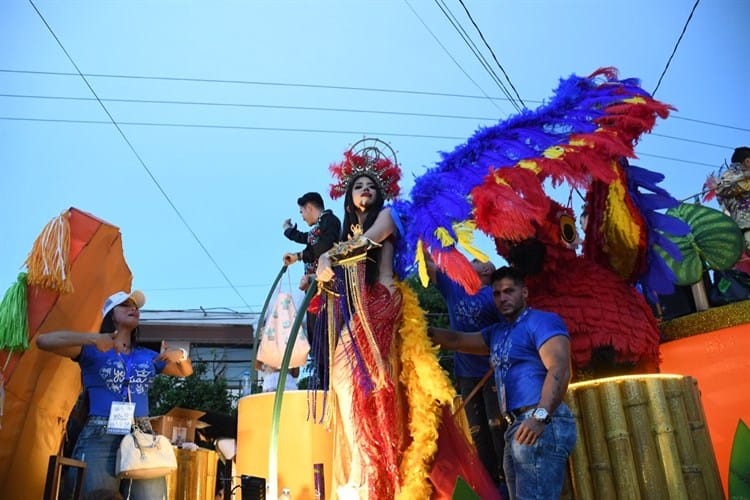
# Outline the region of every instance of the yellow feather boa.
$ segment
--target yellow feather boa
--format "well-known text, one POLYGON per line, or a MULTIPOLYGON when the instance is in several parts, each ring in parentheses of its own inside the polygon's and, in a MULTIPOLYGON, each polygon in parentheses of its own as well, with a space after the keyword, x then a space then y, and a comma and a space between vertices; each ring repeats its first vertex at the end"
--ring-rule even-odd
POLYGON ((433 458, 437 450, 437 441, 440 424, 441 406, 452 404, 455 395, 455 391, 447 374, 440 366, 436 354, 438 350, 427 336, 427 323, 415 292, 405 283, 396 284, 403 295, 402 323, 399 332, 401 340, 400 347, 401 372, 400 380, 405 390, 408 403, 409 432, 412 440, 405 452, 400 465, 402 485, 396 499, 430 498, 432 487, 428 480, 433 458))

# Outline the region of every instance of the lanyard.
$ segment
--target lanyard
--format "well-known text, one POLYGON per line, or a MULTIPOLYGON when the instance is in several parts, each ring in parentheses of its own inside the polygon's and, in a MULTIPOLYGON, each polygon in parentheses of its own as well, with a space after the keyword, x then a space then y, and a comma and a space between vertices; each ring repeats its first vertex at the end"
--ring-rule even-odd
POLYGON ((123 357, 122 353, 117 352, 118 356, 125 370, 125 377, 123 381, 123 385, 121 390, 123 401, 130 401, 130 386, 132 367, 132 361, 133 351, 125 357, 123 357))

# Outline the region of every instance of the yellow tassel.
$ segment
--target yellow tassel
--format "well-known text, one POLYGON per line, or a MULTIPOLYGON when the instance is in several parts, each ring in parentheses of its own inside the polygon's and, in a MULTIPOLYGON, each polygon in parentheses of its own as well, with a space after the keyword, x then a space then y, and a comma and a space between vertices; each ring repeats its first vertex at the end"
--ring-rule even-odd
POLYGON ((28 269, 28 276, 27 281, 28 285, 40 286, 59 293, 68 293, 74 291, 70 278, 70 265, 69 256, 70 240, 69 211, 65 211, 48 223, 37 238, 25 263, 28 269))
POLYGON ((426 288, 429 284, 429 275, 427 269, 426 259, 425 254, 423 243, 421 239, 417 240, 416 258, 418 266, 418 275, 422 286, 426 288))
POLYGON ((430 498, 432 490, 428 477, 437 448, 437 439, 441 422, 441 406, 451 404, 456 394, 448 376, 440 366, 436 355, 438 350, 427 336, 427 323, 415 292, 406 284, 396 283, 403 296, 402 322, 399 332, 401 341, 399 354, 402 366, 400 380, 405 390, 408 403, 409 420, 408 425, 412 440, 404 453, 400 466, 402 478, 402 486, 395 498, 399 499, 430 498))

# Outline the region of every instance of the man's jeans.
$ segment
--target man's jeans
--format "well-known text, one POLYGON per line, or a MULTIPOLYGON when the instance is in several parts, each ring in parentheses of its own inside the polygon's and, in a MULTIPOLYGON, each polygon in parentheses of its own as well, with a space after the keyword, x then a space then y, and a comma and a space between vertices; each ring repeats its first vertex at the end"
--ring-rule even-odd
POLYGON ((515 435, 521 422, 531 416, 532 410, 526 412, 509 425, 505 435, 504 470, 511 500, 543 500, 559 498, 562 488, 567 467, 567 460, 576 440, 576 430, 575 421, 569 408, 563 402, 556 410, 550 423, 533 446, 518 444, 515 439, 515 435))
MULTIPOLYGON (((158 500, 166 498, 166 481, 164 477, 146 480, 119 480, 115 474, 115 466, 116 456, 122 437, 118 435, 111 435, 106 433, 107 417, 90 417, 87 421, 80 434, 73 452, 73 458, 86 462, 86 470, 83 491, 84 495, 88 492, 99 489, 103 489, 111 491, 120 491, 124 499, 141 500, 158 500)), ((70 481, 70 475, 65 479, 70 481)))

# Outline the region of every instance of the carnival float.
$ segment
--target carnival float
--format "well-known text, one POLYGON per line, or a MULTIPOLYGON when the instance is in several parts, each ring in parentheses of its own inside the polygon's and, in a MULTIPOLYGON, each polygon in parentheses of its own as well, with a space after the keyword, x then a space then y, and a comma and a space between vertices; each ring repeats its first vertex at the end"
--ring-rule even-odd
MULTIPOLYGON (((571 459, 565 498, 740 498, 750 496, 750 434, 745 423, 750 417, 750 397, 744 388, 750 339, 750 301, 741 301, 710 308, 701 289, 705 272, 730 269, 742 255, 742 236, 737 226, 715 209, 681 204, 659 186, 664 176, 633 164, 637 140, 673 109, 653 99, 634 79, 620 80, 610 67, 587 76, 563 78, 550 102, 478 131, 416 179, 409 196, 392 203, 400 236, 395 267, 401 279, 416 274, 426 283, 426 256, 470 292, 480 287, 467 256, 490 260, 472 241, 477 230, 494 239, 498 254, 527 273, 531 306, 553 311, 563 317, 570 331, 575 377, 565 398, 576 416, 579 437, 571 459), (693 287, 698 312, 667 320, 658 317, 660 299, 673 293, 676 287, 693 287), (572 196, 579 195, 585 207, 584 232, 578 236, 572 196), (551 197, 563 189, 570 193, 565 204, 551 197)), ((39 352, 32 341, 36 335, 62 327, 95 332, 100 320, 100 300, 114 290, 130 290, 131 276, 123 257, 119 229, 73 208, 53 219, 35 243, 23 272, 0 304, 0 358, 4 396, 0 436, 0 490, 5 498, 41 498, 49 457, 58 453, 67 418, 81 389, 77 368, 68 360, 39 352)), ((324 404, 325 392, 283 391, 293 343, 302 321, 301 313, 295 320, 282 366, 276 394, 256 394, 240 399, 236 474, 266 479, 274 499, 281 484, 290 485, 299 498, 314 498, 313 465, 323 464, 325 482, 331 484, 331 435, 320 421, 310 418, 311 405, 324 404)), ((441 440, 453 432, 452 443, 468 442, 459 425, 450 425, 455 395, 446 373, 437 365, 436 351, 427 338, 425 317, 414 294, 406 291, 401 336, 408 340, 400 358, 410 371, 401 382, 423 390, 413 397, 409 418, 411 446, 400 458, 403 480, 399 498, 451 498, 458 483, 467 498, 483 486, 464 479, 461 468, 437 471, 451 461, 441 440)), ((301 312, 317 292, 314 285, 307 293, 301 312)))

